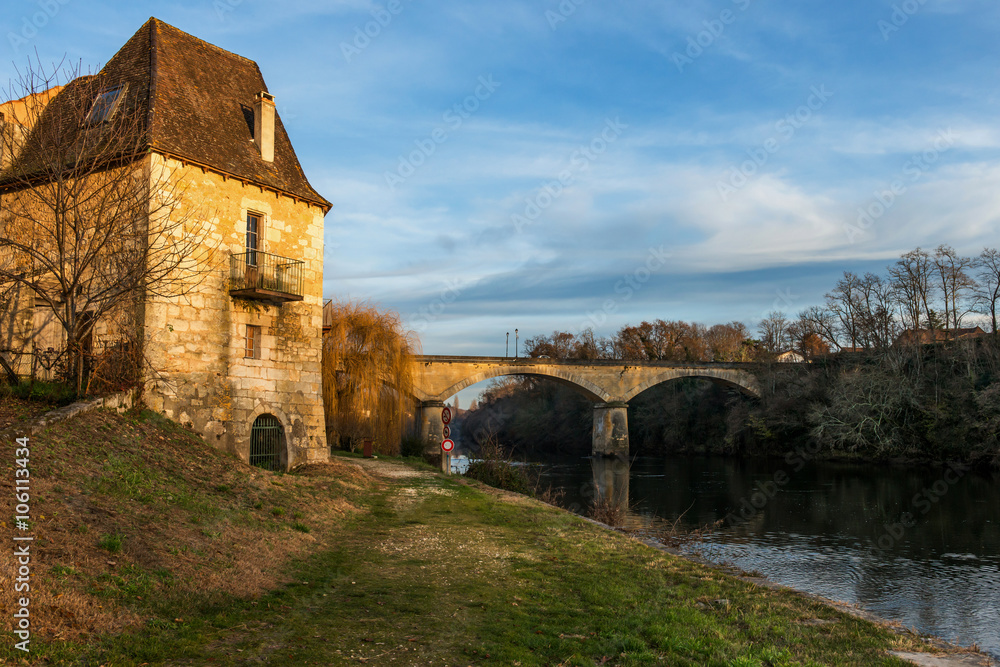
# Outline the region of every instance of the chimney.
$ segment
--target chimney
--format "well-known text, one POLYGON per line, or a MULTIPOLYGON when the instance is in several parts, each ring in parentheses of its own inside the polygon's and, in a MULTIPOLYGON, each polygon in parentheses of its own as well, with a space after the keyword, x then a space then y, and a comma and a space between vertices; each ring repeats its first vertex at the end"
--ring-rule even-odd
POLYGON ((274 131, 275 111, 274 96, 262 90, 257 94, 254 104, 254 141, 260 152, 262 159, 266 162, 273 162, 274 156, 274 131))

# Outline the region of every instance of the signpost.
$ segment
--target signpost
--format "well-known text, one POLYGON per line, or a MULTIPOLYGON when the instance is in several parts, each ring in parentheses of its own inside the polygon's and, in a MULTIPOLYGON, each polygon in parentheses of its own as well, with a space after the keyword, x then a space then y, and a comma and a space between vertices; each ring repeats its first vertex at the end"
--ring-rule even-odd
POLYGON ((455 443, 450 438, 451 430, 449 426, 452 419, 452 413, 450 407, 446 406, 442 409, 441 418, 443 425, 444 423, 443 432, 444 438, 442 442, 442 471, 447 474, 451 474, 451 453, 454 449, 455 443))

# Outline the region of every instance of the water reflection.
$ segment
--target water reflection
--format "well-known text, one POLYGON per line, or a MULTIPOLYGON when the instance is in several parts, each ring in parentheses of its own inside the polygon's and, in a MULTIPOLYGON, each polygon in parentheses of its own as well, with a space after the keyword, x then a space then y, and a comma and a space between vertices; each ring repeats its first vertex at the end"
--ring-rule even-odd
POLYGON ((629 510, 630 471, 628 461, 621 457, 592 457, 591 462, 593 485, 593 502, 624 513, 629 510))
POLYGON ((566 505, 587 508, 592 499, 608 499, 640 520, 656 516, 672 520, 683 515, 681 525, 691 529, 708 526, 723 518, 725 523, 696 548, 706 557, 761 572, 773 580, 823 596, 854 603, 909 626, 965 644, 975 643, 1000 658, 1000 477, 959 468, 899 468, 871 465, 707 458, 637 459, 631 465, 616 459, 565 459, 545 463, 543 479, 566 492, 566 505))

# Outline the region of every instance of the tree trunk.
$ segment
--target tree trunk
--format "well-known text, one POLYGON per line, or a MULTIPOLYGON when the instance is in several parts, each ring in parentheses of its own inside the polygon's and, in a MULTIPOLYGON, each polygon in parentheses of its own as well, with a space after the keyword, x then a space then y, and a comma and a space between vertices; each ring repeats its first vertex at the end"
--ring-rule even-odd
MULTIPOLYGON (((21 382, 17 374, 2 355, 0 355, 0 364, 7 375, 9 383, 13 386, 16 386, 21 382)), ((994 324, 994 329, 996 328, 994 324)))

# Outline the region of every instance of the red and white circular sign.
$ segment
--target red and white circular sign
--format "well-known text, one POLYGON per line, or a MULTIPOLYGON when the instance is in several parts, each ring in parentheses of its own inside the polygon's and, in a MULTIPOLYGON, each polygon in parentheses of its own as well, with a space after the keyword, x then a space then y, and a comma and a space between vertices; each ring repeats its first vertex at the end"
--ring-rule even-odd
POLYGON ((445 425, 449 424, 452 419, 452 413, 450 407, 446 406, 442 409, 441 417, 442 421, 445 425))
POLYGON ((442 442, 441 447, 443 451, 449 453, 454 450, 455 444, 453 440, 449 439, 444 439, 442 442))
POLYGON ((443 437, 446 439, 450 438, 451 434, 451 431, 450 426, 446 425, 443 428, 443 437))

